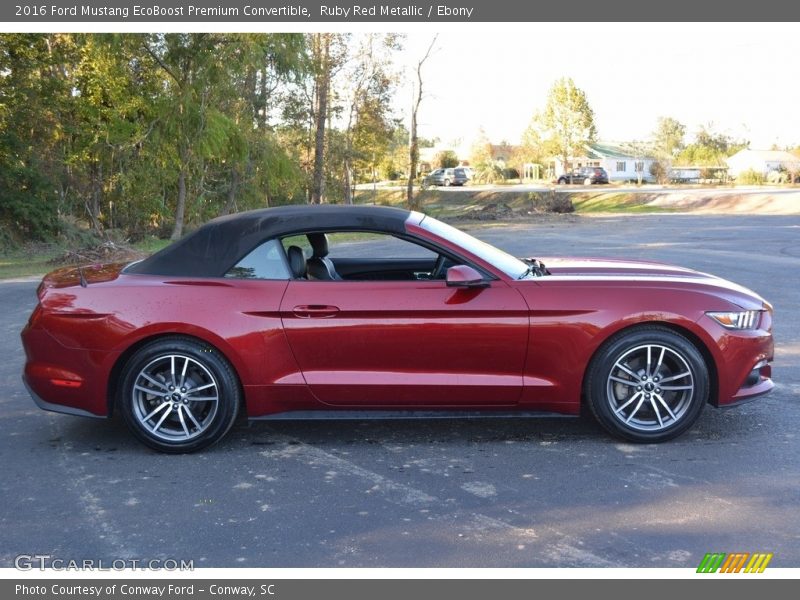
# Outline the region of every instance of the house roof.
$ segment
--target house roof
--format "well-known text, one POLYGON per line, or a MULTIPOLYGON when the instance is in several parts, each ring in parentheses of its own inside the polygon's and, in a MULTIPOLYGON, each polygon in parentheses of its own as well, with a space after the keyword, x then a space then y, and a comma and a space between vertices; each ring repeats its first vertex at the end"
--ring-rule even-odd
MULTIPOLYGON (((592 142, 584 146, 585 154, 582 156, 572 156, 571 160, 579 159, 600 160, 604 159, 635 160, 653 160, 652 154, 644 150, 637 154, 630 147, 606 142, 592 142)), ((558 156, 553 158, 558 160, 558 156)))
POLYGON ((651 158, 645 150, 637 154, 631 148, 609 143, 594 142, 586 145, 587 154, 587 158, 592 159, 599 159, 608 158, 613 159, 617 158, 622 159, 651 158))

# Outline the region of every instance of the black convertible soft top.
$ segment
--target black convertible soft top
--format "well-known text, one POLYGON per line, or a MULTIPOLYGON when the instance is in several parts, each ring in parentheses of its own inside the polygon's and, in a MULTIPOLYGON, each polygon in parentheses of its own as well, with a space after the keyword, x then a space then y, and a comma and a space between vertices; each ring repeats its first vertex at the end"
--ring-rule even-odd
POLYGON ((125 269, 125 273, 176 276, 201 277, 221 277, 241 259, 258 245, 269 239, 302 232, 319 231, 378 231, 401 234, 405 232, 405 222, 411 213, 407 211, 390 207, 337 205, 291 205, 281 207, 260 209, 219 217, 207 223, 188 235, 142 261, 132 264, 125 269))

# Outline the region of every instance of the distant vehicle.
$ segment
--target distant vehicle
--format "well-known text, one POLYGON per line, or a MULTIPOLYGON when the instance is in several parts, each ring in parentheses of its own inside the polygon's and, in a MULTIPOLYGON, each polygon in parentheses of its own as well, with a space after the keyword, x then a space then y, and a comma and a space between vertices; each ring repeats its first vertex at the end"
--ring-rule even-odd
POLYGON ((581 184, 585 185, 602 184, 609 184, 608 174, 603 167, 584 167, 577 170, 563 174, 557 180, 557 184, 581 184))
POLYGON ((464 185, 469 181, 470 177, 469 171, 461 166, 456 168, 442 168, 434 170, 423 179, 423 187, 438 186, 460 186, 464 185))

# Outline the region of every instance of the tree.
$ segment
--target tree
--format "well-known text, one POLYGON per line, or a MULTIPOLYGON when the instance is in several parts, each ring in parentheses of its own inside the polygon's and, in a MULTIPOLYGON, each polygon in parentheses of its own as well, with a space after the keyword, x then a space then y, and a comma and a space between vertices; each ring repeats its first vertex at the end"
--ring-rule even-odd
POLYGON ((315 131, 314 140, 314 162, 310 202, 316 204, 321 203, 324 196, 324 164, 325 142, 325 129, 328 116, 328 106, 333 65, 331 46, 335 35, 331 33, 317 33, 311 35, 311 45, 314 74, 314 127, 315 131))
POLYGON ((433 158, 433 166, 436 168, 453 168, 459 165, 459 160, 457 154, 452 150, 443 150, 436 153, 433 158))
POLYGON ((492 146, 490 141, 484 129, 480 127, 477 135, 470 148, 470 165, 474 170, 474 178, 477 182, 486 183, 494 183, 503 179, 503 166, 496 162, 493 157, 492 146))
POLYGON ((66 235, 84 245, 94 236, 135 239, 147 234, 180 236, 187 227, 217 215, 264 205, 338 199, 350 177, 380 169, 394 176, 405 172, 410 133, 396 122, 390 110, 396 85, 391 56, 399 46, 398 35, 239 34, 217 33, 195 34, 66 34, 11 34, 0 36, 0 245, 16 245, 31 239, 51 240, 66 235), (374 52, 361 52, 371 36, 374 52))
POLYGON ((312 68, 313 96, 312 112, 314 124, 314 154, 310 196, 311 203, 319 204, 325 199, 325 183, 328 170, 325 159, 326 151, 331 149, 326 144, 326 128, 332 118, 331 109, 332 87, 334 79, 347 59, 347 46, 350 36, 346 34, 326 33, 309 34, 309 42, 312 68))
POLYGON ((354 174, 354 166, 367 167, 371 172, 375 169, 376 155, 384 153, 389 144, 394 127, 390 117, 392 95, 395 79, 391 69, 391 58, 400 48, 399 37, 395 34, 370 33, 356 37, 352 55, 342 72, 347 81, 345 89, 347 123, 344 129, 344 150, 342 158, 344 203, 352 204, 352 185, 354 174))
POLYGON ((673 158, 684 148, 684 138, 687 127, 672 117, 659 117, 656 128, 652 135, 654 147, 659 159, 673 158))
POLYGON ((409 210, 419 210, 419 202, 415 197, 413 191, 414 181, 417 176, 417 169, 419 158, 419 143, 417 130, 418 122, 418 113, 423 97, 423 81, 422 70, 425 63, 429 58, 438 37, 437 33, 433 38, 425 53, 416 65, 415 72, 416 79, 414 96, 412 101, 411 118, 411 125, 410 129, 408 151, 409 163, 408 176, 406 190, 406 199, 409 210))
POLYGON ((566 170, 571 157, 582 150, 586 144, 594 140, 596 133, 594 114, 589 104, 585 93, 575 85, 571 78, 561 78, 555 82, 549 92, 547 102, 542 117, 542 123, 550 140, 557 149, 563 165, 566 170))
POLYGON ((686 128, 683 124, 671 117, 659 117, 654 131, 651 136, 652 142, 651 153, 656 160, 651 164, 650 173, 659 183, 665 183, 669 181, 673 161, 684 148, 684 139, 686 128))
POLYGON ((183 232, 191 176, 197 176, 196 189, 202 189, 205 161, 221 155, 238 132, 235 122, 218 108, 230 92, 231 81, 227 70, 238 48, 222 34, 195 34, 148 34, 143 37, 141 43, 143 49, 163 75, 166 93, 159 103, 157 121, 158 140, 165 153, 165 158, 173 167, 177 175, 177 194, 171 240, 179 239, 183 232))
POLYGON ((484 129, 481 127, 471 145, 469 158, 470 164, 473 168, 477 169, 483 166, 489 165, 492 161, 492 148, 491 143, 484 129))
POLYGON ((749 143, 744 140, 737 140, 726 134, 716 131, 712 122, 699 128, 695 136, 695 141, 684 148, 679 155, 678 159, 682 162, 690 165, 714 167, 719 166, 724 166, 726 158, 747 147, 749 143))

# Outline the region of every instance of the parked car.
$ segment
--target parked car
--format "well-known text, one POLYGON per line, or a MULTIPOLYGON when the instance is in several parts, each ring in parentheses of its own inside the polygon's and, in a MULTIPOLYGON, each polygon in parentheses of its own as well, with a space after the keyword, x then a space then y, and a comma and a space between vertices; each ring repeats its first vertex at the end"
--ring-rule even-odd
POLYGON ((773 307, 757 294, 731 282, 681 266, 620 260, 560 258, 517 258, 427 215, 392 208, 324 205, 262 209, 218 218, 155 254, 138 262, 63 268, 46 275, 38 289, 38 302, 21 334, 26 356, 23 378, 35 402, 45 410, 104 418, 118 411, 136 438, 156 450, 173 453, 198 450, 223 439, 242 409, 250 419, 370 418, 557 413, 577 416, 585 407, 610 433, 635 442, 663 442, 688 430, 706 405, 731 406, 772 390, 773 307))
POLYGON ((443 168, 437 169, 432 172, 423 179, 423 187, 438 186, 458 186, 465 185, 470 179, 467 169, 460 167, 454 168, 443 168))
POLYGON ((603 167, 584 167, 583 168, 563 174, 557 180, 557 184, 581 184, 585 185, 600 184, 609 184, 608 174, 603 167))

